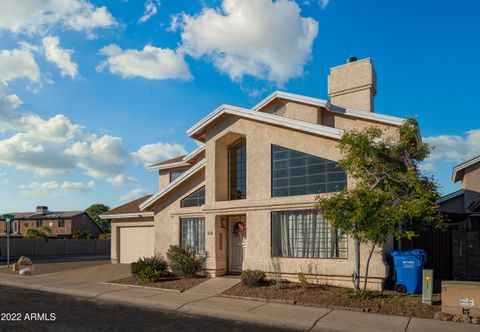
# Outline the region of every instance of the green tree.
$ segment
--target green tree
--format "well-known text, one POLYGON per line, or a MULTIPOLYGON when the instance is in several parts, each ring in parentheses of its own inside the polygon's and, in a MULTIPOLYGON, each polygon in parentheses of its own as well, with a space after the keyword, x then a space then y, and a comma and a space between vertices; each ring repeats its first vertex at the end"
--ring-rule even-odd
POLYGON ((91 239, 93 238, 93 234, 90 232, 85 230, 83 231, 77 230, 72 233, 72 239, 91 239))
POLYGON ((39 229, 29 229, 26 233, 24 237, 26 239, 41 239, 48 240, 49 236, 52 234, 52 230, 49 227, 45 226, 39 229))
POLYGON ((96 203, 88 207, 85 211, 90 217, 93 220, 99 224, 105 232, 110 232, 111 224, 111 220, 107 220, 103 219, 100 218, 99 215, 111 209, 110 208, 110 207, 100 203, 96 203))
POLYGON ((370 259, 376 247, 383 245, 392 236, 399 240, 403 238, 411 239, 428 227, 442 229, 444 225, 436 203, 439 197, 436 184, 433 179, 421 173, 417 165, 429 156, 429 147, 419 139, 419 133, 416 120, 408 119, 399 129, 397 138, 386 138, 381 130, 375 127, 368 128, 360 132, 354 131, 346 132, 342 137, 339 144, 342 155, 339 165, 346 171, 355 184, 353 189, 347 189, 327 196, 317 195, 317 207, 327 219, 332 227, 339 229, 341 233, 351 236, 354 240, 355 258, 355 267, 352 278, 356 294, 364 294, 367 284, 370 259), (360 289, 360 247, 363 242, 370 247, 366 262, 363 289, 360 289))

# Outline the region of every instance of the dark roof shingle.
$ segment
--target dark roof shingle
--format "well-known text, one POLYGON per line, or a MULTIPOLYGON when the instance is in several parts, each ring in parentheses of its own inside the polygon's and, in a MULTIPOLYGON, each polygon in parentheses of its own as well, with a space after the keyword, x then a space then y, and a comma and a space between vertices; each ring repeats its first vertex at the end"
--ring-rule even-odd
POLYGON ((104 213, 102 213, 102 216, 115 215, 120 214, 135 213, 139 213, 144 212, 139 209, 139 205, 146 200, 152 196, 152 195, 149 194, 129 202, 125 204, 112 209, 104 213))

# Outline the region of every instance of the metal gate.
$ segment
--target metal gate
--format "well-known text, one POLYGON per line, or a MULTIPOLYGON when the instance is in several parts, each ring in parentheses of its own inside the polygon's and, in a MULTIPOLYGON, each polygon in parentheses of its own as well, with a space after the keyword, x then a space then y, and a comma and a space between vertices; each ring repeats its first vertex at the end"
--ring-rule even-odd
POLYGON ((452 265, 453 279, 460 280, 474 280, 472 281, 480 280, 480 231, 453 230, 452 233, 452 259, 453 263, 452 265))

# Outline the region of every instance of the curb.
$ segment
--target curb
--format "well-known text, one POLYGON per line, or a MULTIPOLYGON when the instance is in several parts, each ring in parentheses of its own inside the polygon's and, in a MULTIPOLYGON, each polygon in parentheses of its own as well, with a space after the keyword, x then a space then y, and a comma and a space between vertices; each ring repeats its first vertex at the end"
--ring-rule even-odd
POLYGON ((130 288, 136 288, 152 290, 167 291, 176 293, 180 293, 185 292, 180 290, 174 289, 163 288, 157 287, 153 287, 137 285, 126 284, 109 282, 99 282, 102 284, 116 286, 120 286, 130 288))

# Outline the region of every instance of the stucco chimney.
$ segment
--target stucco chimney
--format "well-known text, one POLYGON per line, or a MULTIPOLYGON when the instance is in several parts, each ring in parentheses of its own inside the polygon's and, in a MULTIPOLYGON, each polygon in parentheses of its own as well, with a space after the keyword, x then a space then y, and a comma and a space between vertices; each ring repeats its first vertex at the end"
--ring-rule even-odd
POLYGON ((331 104, 347 108, 351 108, 370 112, 374 112, 374 98, 376 94, 376 74, 372 62, 370 58, 358 60, 354 57, 350 57, 346 64, 331 68, 328 78, 328 93, 330 98, 331 104))

